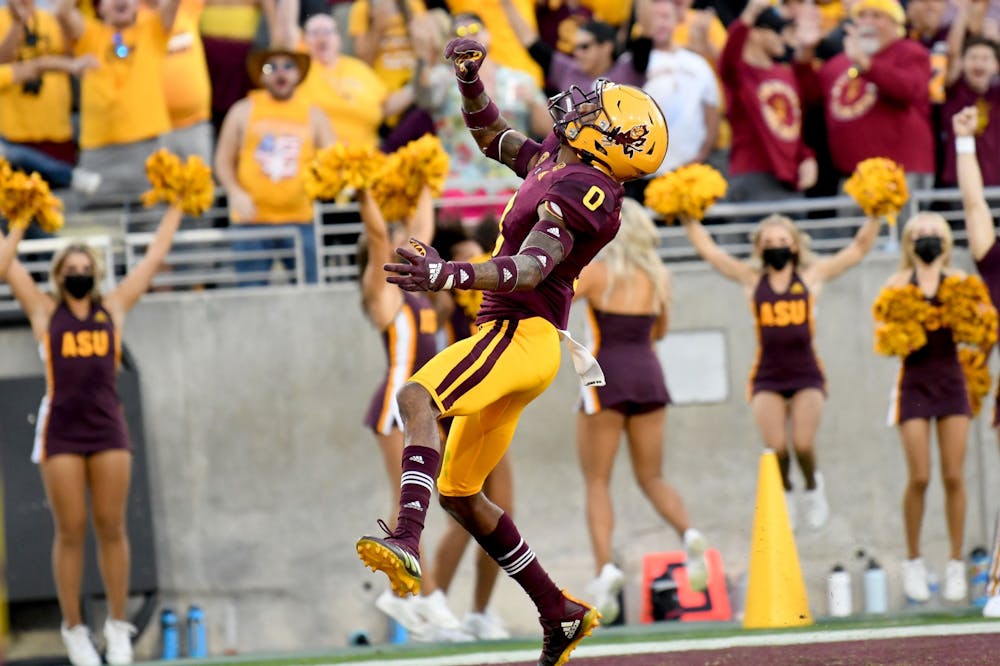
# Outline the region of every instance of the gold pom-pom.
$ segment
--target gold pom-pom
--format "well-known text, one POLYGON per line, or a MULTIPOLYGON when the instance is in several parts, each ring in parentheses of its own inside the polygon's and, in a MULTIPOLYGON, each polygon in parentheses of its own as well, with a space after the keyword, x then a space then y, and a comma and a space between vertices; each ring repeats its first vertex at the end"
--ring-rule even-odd
POLYGON ((986 349, 996 343, 998 334, 998 317, 987 290, 981 279, 975 276, 960 277, 952 275, 943 280, 939 291, 942 325, 949 327, 956 343, 969 345, 986 349))
POLYGON ((648 185, 645 191, 645 205, 670 222, 675 222, 679 216, 699 220, 704 218, 706 212, 715 202, 724 197, 727 190, 727 183, 721 173, 709 165, 701 164, 692 164, 672 171, 653 179, 648 185))
POLYGON ((378 175, 371 191, 386 220, 403 220, 413 213, 422 188, 426 185, 433 196, 439 196, 444 187, 449 168, 449 159, 438 138, 431 134, 410 142, 389 156, 378 175))
POLYGON ((25 228, 35 220, 44 231, 54 234, 63 227, 63 203, 52 194, 48 184, 36 171, 28 175, 22 172, 10 170, 9 164, 5 162, 0 167, 0 215, 7 219, 11 227, 25 228))
POLYGON ((880 354, 904 357, 926 345, 927 322, 933 318, 935 309, 923 296, 918 287, 914 285, 907 285, 900 287, 884 287, 873 304, 873 316, 878 325, 875 332, 875 351, 880 354))
POLYGON ((149 157, 146 162, 146 173, 152 188, 141 196, 141 200, 145 206, 149 207, 161 202, 180 208, 185 214, 196 217, 201 215, 210 208, 214 198, 214 187, 210 169, 200 157, 191 155, 183 163, 178 156, 164 149, 160 149, 149 157))
POLYGON ((885 216, 890 225, 895 225, 897 215, 909 197, 904 171, 900 165, 887 158, 876 157, 864 160, 858 164, 850 178, 845 182, 844 191, 856 201, 866 215, 874 217, 885 216))
POLYGON ((338 143, 318 151, 305 172, 305 188, 311 199, 334 200, 347 188, 369 189, 382 169, 385 162, 385 156, 377 150, 357 147, 351 147, 338 143))
POLYGON ((974 417, 978 415, 981 409, 984 397, 989 394, 991 387, 991 381, 986 354, 978 350, 966 347, 958 349, 959 359, 966 382, 967 393, 974 417))

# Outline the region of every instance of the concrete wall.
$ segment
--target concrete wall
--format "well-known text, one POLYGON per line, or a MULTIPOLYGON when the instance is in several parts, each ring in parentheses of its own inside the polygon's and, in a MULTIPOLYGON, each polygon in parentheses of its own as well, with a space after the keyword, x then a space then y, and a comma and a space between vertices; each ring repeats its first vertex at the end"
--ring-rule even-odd
MULTIPOLYGON (((379 339, 360 312, 355 290, 320 289, 150 295, 131 314, 124 336, 141 369, 162 597, 176 608, 198 601, 207 611, 213 652, 222 650, 224 617, 236 618, 240 652, 342 646, 349 631, 366 627, 377 639, 385 634, 385 622, 369 604, 385 582, 364 569, 354 553, 355 538, 377 530, 375 519, 389 512, 389 493, 374 439, 359 423, 384 365, 379 339)), ((884 422, 897 362, 873 354, 870 305, 895 262, 876 256, 829 286, 820 297, 818 347, 828 372, 830 395, 817 443, 833 514, 823 531, 796 535, 813 613, 825 614, 824 576, 836 561, 859 568, 854 552, 865 548, 889 568, 895 608, 901 607, 898 563, 905 554, 899 507, 906 472, 896 432, 884 422)), ((736 582, 746 575, 760 446, 743 392, 756 344, 743 290, 702 268, 675 274, 674 330, 719 329, 725 334, 729 356, 729 398, 721 404, 675 407, 669 413, 664 464, 666 476, 683 494, 693 521, 721 552, 729 576, 736 582)), ((566 355, 554 385, 526 411, 511 452, 516 471, 518 523, 523 533, 560 585, 581 592, 593 573, 575 445, 576 378, 566 355)), ((614 477, 617 554, 630 579, 626 600, 628 617, 637 618, 642 553, 680 548, 679 538, 657 517, 636 488, 623 450, 614 477)), ((967 462, 969 489, 966 549, 987 539, 978 497, 984 491, 989 514, 1000 504, 1000 465, 995 438, 983 416, 980 439, 973 428, 967 462)), ((0 331, 0 376, 42 371, 28 331, 0 331)), ((533 608, 515 584, 503 578, 496 589, 494 607, 516 633, 537 634, 533 608)), ((929 493, 923 542, 928 561, 941 573, 947 553, 940 484, 936 474, 929 493)), ((462 615, 471 598, 471 558, 466 558, 451 592, 452 607, 462 615)), ((443 524, 443 511, 433 511, 424 545, 432 550, 443 524)), ((153 652, 157 631, 145 635, 140 652, 153 652)))

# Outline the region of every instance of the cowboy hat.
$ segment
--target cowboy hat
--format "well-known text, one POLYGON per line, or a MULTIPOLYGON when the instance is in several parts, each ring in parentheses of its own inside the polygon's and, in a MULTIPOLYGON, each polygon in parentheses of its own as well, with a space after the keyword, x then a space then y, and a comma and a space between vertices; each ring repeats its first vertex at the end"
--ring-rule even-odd
POLYGON ((307 53, 295 51, 288 49, 275 48, 255 51, 247 57, 247 72, 254 87, 261 87, 260 81, 265 63, 274 56, 285 56, 293 59, 300 73, 300 82, 304 80, 310 67, 311 59, 307 53))

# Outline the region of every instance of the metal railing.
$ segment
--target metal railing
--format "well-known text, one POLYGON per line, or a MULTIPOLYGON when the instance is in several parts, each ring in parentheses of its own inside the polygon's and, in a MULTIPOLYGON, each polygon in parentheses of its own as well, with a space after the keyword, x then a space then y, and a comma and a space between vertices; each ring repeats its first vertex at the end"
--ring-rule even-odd
MULTIPOLYGON (((247 282, 271 281, 271 270, 249 273, 238 270, 237 261, 263 259, 271 266, 276 263, 288 263, 290 272, 280 283, 304 284, 304 247, 295 229, 265 225, 228 226, 227 209, 216 207, 196 219, 186 218, 161 271, 154 279, 153 286, 158 289, 236 288, 247 282), (278 241, 287 246, 249 251, 234 248, 234 243, 245 240, 278 241)), ((759 219, 774 212, 789 215, 812 237, 812 248, 820 253, 834 252, 848 244, 864 217, 852 199, 844 196, 771 202, 718 203, 709 210, 704 223, 722 248, 740 258, 750 255, 750 235, 759 219)), ((82 240, 101 250, 108 267, 106 287, 110 288, 144 257, 163 211, 138 209, 134 204, 123 204, 118 209, 68 216, 66 237, 21 241, 18 256, 38 282, 45 282, 52 254, 68 242, 82 240), (98 233, 79 233, 80 228, 98 228, 98 233)), ((357 204, 316 204, 315 208, 316 258, 319 282, 352 288, 357 278, 356 257, 357 240, 363 229, 357 204)), ((965 243, 960 194, 956 189, 916 190, 899 218, 902 222, 918 210, 936 209, 951 223, 957 245, 965 243)), ((675 265, 699 261, 680 226, 661 226, 660 257, 675 265)), ((465 207, 489 208, 500 211, 509 199, 505 194, 444 199, 436 202, 439 213, 450 214, 465 207)), ((893 251, 898 227, 882 226, 879 244, 884 250, 893 251)), ((994 217, 1000 216, 1000 187, 986 188, 986 195, 994 217)), ((14 308, 8 285, 0 283, 0 309, 14 308)))

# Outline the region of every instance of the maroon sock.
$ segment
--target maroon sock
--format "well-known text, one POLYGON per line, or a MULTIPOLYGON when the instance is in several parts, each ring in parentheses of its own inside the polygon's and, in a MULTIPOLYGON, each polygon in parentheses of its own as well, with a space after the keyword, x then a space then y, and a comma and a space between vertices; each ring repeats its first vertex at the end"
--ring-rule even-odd
POLYGON ((538 561, 536 555, 524 541, 510 517, 505 512, 501 517, 495 530, 488 535, 475 537, 482 547, 526 592, 537 607, 542 618, 559 618, 564 612, 564 599, 561 591, 553 582, 538 561))
POLYGON ((433 448, 418 446, 407 446, 403 452, 400 501, 397 528, 393 536, 411 549, 415 553, 419 553, 419 544, 436 478, 439 470, 440 456, 439 452, 433 448))

